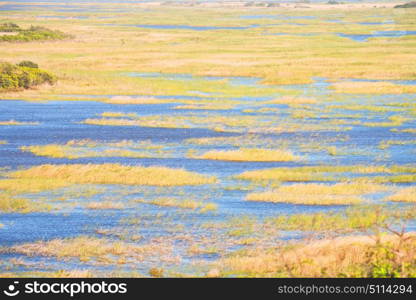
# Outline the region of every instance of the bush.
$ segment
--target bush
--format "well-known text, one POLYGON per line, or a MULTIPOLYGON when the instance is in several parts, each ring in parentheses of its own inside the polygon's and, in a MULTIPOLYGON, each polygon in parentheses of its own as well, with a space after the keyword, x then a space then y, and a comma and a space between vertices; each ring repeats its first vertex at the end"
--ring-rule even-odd
POLYGON ((17 76, 13 76, 8 74, 0 74, 0 88, 3 89, 15 89, 19 87, 19 84, 17 76))
POLYGON ((0 32, 17 32, 17 34, 11 35, 0 35, 0 41, 15 42, 26 42, 38 40, 59 40, 72 37, 72 36, 57 30, 52 30, 44 27, 38 26, 32 26, 28 29, 22 29, 17 25, 13 23, 4 23, 0 25, 0 32))
POLYGON ((16 65, 22 67, 34 68, 38 68, 38 64, 35 63, 31 61, 22 61, 16 65))
POLYGON ((19 26, 18 25, 14 23, 9 22, 7 23, 0 24, 0 32, 17 32, 21 30, 19 26))
POLYGON ((54 84, 56 80, 54 76, 49 73, 38 68, 38 64, 28 61, 23 61, 16 65, 11 64, 6 62, 0 63, 0 91, 9 90, 15 90, 23 88, 26 89, 45 83, 54 84))
POLYGON ((416 1, 411 1, 413 2, 404 3, 406 4, 398 5, 394 6, 394 8, 416 8, 416 1))

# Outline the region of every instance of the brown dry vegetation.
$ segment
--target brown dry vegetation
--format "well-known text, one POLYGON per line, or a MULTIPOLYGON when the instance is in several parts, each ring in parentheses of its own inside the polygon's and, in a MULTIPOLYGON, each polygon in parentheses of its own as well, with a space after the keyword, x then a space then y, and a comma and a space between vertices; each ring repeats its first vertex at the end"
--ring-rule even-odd
POLYGON ((266 149, 246 148, 236 150, 222 151, 213 150, 205 153, 201 155, 194 157, 201 159, 218 160, 237 161, 282 161, 295 161, 300 159, 289 151, 279 150, 266 149))
POLYGON ((416 276, 416 240, 414 234, 408 234, 401 239, 394 236, 385 236, 378 240, 373 236, 351 236, 305 243, 295 244, 291 246, 274 249, 254 249, 233 255, 222 260, 223 271, 244 276, 259 277, 373 277, 395 276, 409 277, 416 276), (388 257, 393 254, 393 258, 388 257))
POLYGON ((215 177, 208 177, 181 169, 171 169, 164 167, 151 167, 127 166, 116 164, 103 164, 99 165, 89 164, 85 165, 75 164, 73 165, 42 165, 19 171, 9 173, 8 176, 12 178, 23 179, 63 180, 68 183, 77 184, 113 184, 136 185, 171 186, 180 185, 188 185, 211 184, 216 182, 215 177))

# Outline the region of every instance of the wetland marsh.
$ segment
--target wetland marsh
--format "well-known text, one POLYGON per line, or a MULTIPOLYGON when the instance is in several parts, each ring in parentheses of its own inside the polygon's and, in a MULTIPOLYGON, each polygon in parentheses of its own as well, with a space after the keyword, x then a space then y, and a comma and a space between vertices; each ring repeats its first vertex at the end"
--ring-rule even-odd
POLYGON ((332 5, 317 1, 307 4, 282 3, 275 8, 227 2, 168 3, 129 1, 76 2, 70 5, 51 0, 46 2, 18 1, 12 4, 0 1, 0 19, 6 38, 0 39, 1 62, 17 72, 0 74, 0 83, 13 82, 0 91, 0 277, 121 277, 416 277, 416 272, 416 17, 416 8, 393 8, 399 3, 348 1, 344 4, 332 5), (45 35, 27 40, 8 33, 12 22, 25 32, 40 27, 45 35), (50 81, 35 80, 34 74, 48 74, 50 81))

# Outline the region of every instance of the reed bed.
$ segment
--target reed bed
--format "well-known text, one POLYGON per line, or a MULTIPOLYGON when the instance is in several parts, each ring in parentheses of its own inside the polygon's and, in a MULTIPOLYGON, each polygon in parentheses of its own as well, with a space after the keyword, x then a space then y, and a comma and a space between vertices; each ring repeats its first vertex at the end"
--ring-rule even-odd
POLYGON ((386 200, 390 201, 399 202, 416 202, 416 188, 415 186, 411 186, 413 187, 404 188, 399 191, 396 193, 386 198, 386 200))
POLYGON ((300 157, 294 155, 292 152, 283 150, 262 149, 250 148, 241 148, 237 150, 221 151, 214 150, 210 151, 198 156, 195 156, 195 158, 202 159, 216 160, 235 161, 257 161, 259 162, 276 161, 286 162, 291 161, 296 161, 300 159, 300 157))
POLYGON ((345 205, 358 204, 363 201, 361 197, 350 195, 307 194, 302 195, 302 194, 279 193, 278 191, 269 191, 267 192, 251 193, 247 195, 246 199, 249 201, 258 201, 265 202, 282 203, 286 203, 306 205, 345 205))
POLYGON ((134 185, 167 186, 211 184, 217 181, 215 177, 210 177, 180 169, 172 169, 164 167, 152 167, 128 166, 117 164, 75 164, 71 165, 42 165, 23 170, 8 173, 11 178, 22 179, 45 179, 63 181, 74 184, 111 184, 134 185))

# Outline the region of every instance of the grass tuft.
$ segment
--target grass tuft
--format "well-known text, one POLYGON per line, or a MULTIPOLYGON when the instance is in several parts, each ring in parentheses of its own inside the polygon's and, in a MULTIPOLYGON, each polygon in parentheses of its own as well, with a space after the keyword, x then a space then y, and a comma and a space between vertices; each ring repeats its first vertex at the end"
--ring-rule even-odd
POLYGON ((221 151, 212 150, 194 158, 214 160, 239 161, 256 161, 260 162, 275 161, 279 161, 283 162, 300 160, 299 158, 289 151, 279 150, 262 149, 248 148, 241 148, 237 150, 221 151))
POLYGON ((8 174, 10 178, 21 179, 46 179, 62 181, 75 184, 111 184, 134 185, 167 186, 211 184, 217 181, 215 177, 210 177, 180 169, 172 169, 164 167, 152 167, 128 166, 117 164, 75 164, 71 165, 42 165, 23 170, 12 172, 8 174))

